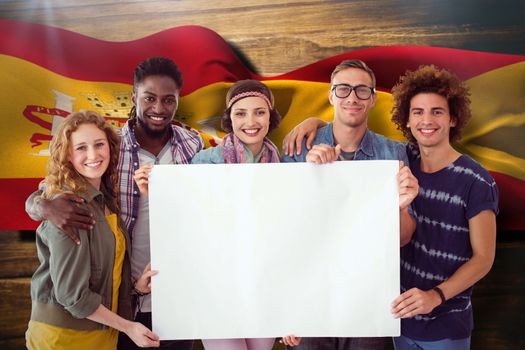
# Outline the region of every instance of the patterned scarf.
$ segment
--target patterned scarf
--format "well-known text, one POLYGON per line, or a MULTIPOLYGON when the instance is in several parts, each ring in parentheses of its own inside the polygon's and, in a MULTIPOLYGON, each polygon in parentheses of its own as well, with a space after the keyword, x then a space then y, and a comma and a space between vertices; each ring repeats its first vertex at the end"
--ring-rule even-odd
MULTIPOLYGON (((232 133, 230 133, 224 137, 221 143, 222 153, 223 151, 224 162, 228 164, 233 163, 246 163, 246 158, 244 145, 240 139, 232 133)), ((279 153, 277 148, 266 136, 263 140, 262 153, 259 163, 279 163, 280 161, 279 153)), ((257 155, 253 155, 254 157, 257 155)))

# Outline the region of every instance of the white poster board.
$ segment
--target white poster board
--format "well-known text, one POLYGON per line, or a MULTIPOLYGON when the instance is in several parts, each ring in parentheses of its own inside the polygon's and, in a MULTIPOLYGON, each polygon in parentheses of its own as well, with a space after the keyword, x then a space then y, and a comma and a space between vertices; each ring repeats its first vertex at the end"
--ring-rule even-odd
POLYGON ((153 330, 163 339, 187 339, 275 337, 291 334, 302 336, 399 336, 400 324, 390 314, 390 304, 399 293, 399 216, 397 183, 398 161, 350 161, 321 165, 304 163, 282 164, 184 165, 156 165, 150 176, 150 224, 152 269, 160 271, 152 280, 152 304, 153 330))

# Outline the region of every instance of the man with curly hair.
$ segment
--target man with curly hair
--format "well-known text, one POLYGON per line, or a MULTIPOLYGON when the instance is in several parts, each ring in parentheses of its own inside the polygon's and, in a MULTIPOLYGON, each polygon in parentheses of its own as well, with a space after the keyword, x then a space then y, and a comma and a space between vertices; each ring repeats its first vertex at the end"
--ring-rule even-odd
POLYGON ((411 204, 416 220, 416 230, 410 242, 401 249, 401 295, 392 302, 392 312, 396 318, 401 318, 401 336, 394 339, 395 350, 416 349, 469 349, 473 320, 471 300, 472 286, 488 273, 492 265, 495 253, 496 221, 495 217, 498 211, 498 190, 495 182, 487 170, 471 158, 456 151, 450 144, 460 138, 461 132, 471 117, 469 91, 465 84, 455 75, 443 69, 430 65, 406 73, 393 89, 394 105, 392 119, 408 139, 407 152, 409 156, 411 170, 419 181, 419 194, 411 204))

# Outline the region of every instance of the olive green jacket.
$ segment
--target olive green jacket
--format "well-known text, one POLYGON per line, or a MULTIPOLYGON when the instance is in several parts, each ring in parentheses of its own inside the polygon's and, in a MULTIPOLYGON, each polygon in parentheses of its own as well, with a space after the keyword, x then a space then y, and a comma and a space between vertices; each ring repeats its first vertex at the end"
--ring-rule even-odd
MULTIPOLYGON (((93 213, 96 223, 92 231, 82 230, 77 231, 81 242, 78 246, 62 231, 48 220, 42 222, 37 230, 36 240, 38 256, 40 263, 32 278, 31 287, 32 307, 31 320, 66 328, 81 330, 92 330, 108 328, 103 325, 85 318, 94 313, 101 304, 111 310, 112 306, 113 273, 115 254, 115 237, 105 218, 104 207, 104 194, 89 185, 85 193, 77 194, 85 199, 87 208, 93 213)), ((129 257, 130 243, 126 230, 122 230, 126 238, 126 252, 123 265, 121 284, 119 290, 118 314, 127 319, 132 319, 131 306, 131 278, 129 257)))

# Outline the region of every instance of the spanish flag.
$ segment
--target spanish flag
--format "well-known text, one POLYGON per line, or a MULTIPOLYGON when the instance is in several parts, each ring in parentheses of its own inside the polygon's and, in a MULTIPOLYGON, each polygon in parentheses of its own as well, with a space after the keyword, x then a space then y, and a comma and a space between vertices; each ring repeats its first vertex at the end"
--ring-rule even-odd
POLYGON ((368 63, 377 75, 378 101, 369 118, 369 128, 397 141, 404 138, 390 120, 392 101, 390 90, 404 72, 424 64, 433 64, 453 71, 471 87, 473 116, 456 148, 481 162, 495 177, 501 192, 499 229, 525 230, 525 220, 521 209, 525 199, 525 147, 521 137, 525 136, 525 57, 430 47, 379 47, 353 51, 316 62, 294 71, 276 77, 263 77, 246 68, 222 37, 209 29, 197 26, 176 27, 138 40, 123 42, 110 42, 95 39, 54 27, 11 20, 0 20, 0 123, 0 162, 0 230, 19 230, 34 229, 38 224, 30 220, 24 210, 24 201, 44 176, 49 143, 60 121, 71 112, 88 109, 95 110, 119 127, 124 124, 131 106, 133 71, 137 64, 148 57, 161 56, 172 58, 183 72, 184 83, 176 123, 200 133, 209 145, 214 145, 224 135, 220 130, 220 117, 225 107, 225 95, 232 83, 240 79, 256 79, 264 81, 274 92, 277 108, 284 117, 280 127, 270 136, 278 146, 287 132, 306 117, 315 116, 331 121, 333 112, 327 98, 331 71, 342 59, 359 58, 368 63))

